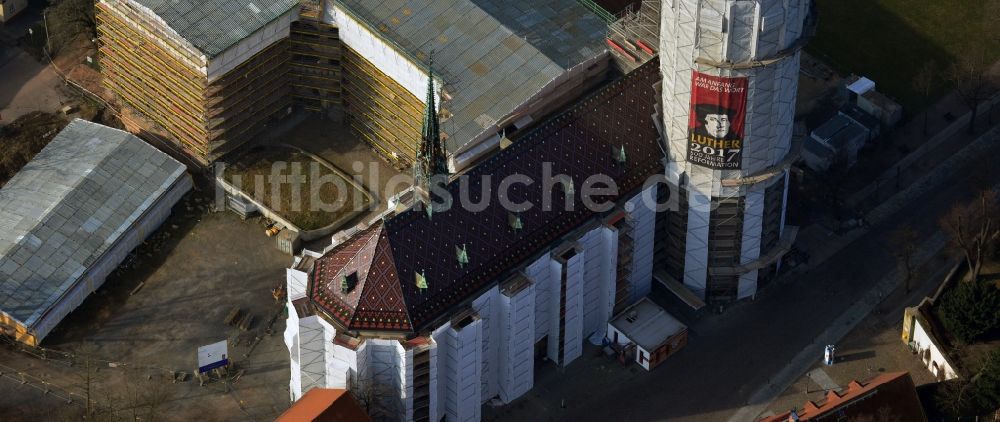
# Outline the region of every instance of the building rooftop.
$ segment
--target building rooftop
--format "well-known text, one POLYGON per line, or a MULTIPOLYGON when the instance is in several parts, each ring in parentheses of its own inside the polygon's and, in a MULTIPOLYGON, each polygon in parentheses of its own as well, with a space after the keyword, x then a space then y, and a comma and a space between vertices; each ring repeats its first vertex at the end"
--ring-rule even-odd
POLYGON ((371 421, 370 417, 353 397, 345 389, 313 388, 308 391, 288 409, 277 418, 274 422, 362 422, 371 421))
MULTIPOLYGON (((469 192, 483 192, 482 182, 490 183, 491 201, 484 210, 475 212, 455 204, 452 209, 427 216, 426 211, 412 209, 369 227, 328 251, 316 261, 309 278, 308 295, 315 306, 350 330, 417 331, 499 280, 506 272, 547 249, 551 244, 596 216, 575 194, 573 211, 559 207, 543 212, 541 183, 512 185, 507 198, 513 203, 530 202, 537 206, 515 214, 502 207, 496 197, 502 179, 518 173, 536 181, 542 180, 543 163, 551 163, 552 174, 567 174, 578 187, 590 175, 605 174, 616 182, 619 193, 606 198, 611 201, 623 200, 626 194, 639 190, 648 177, 663 171, 663 154, 658 143, 659 136, 652 118, 656 97, 653 86, 659 78, 658 61, 654 60, 578 102, 561 115, 551 118, 513 144, 467 172, 469 192), (625 148, 627 163, 618 162, 613 151, 625 148), (463 266, 457 258, 457 248, 462 247, 469 262, 463 266), (513 218, 521 228, 514 228, 513 218)), ((456 179, 447 188, 456 199, 460 183, 456 179)))
POLYGON ((341 0, 338 4, 365 21, 377 26, 377 32, 399 45, 415 57, 427 58, 433 50, 435 73, 439 72, 452 99, 441 105, 453 115, 442 123, 442 130, 448 134, 448 149, 453 152, 491 128, 539 92, 549 83, 567 70, 605 52, 606 23, 575 0, 554 0, 543 2, 524 0, 431 0, 418 2, 410 0, 341 0))
POLYGON ((125 132, 76 118, 0 190, 0 311, 30 328, 74 286, 88 270, 186 171, 183 165, 139 139, 125 132))
POLYGON ((839 113, 849 118, 859 124, 863 126, 870 131, 877 132, 881 129, 881 123, 879 119, 865 111, 856 105, 848 104, 840 109, 839 113))
POLYGON ((853 139, 860 134, 867 132, 866 128, 845 115, 841 114, 837 114, 818 128, 812 132, 812 137, 825 143, 833 148, 840 148, 844 142, 853 139))
POLYGON ((853 76, 850 83, 845 87, 850 91, 856 94, 861 95, 873 90, 874 90, 876 86, 875 82, 871 80, 866 77, 857 76, 853 76))
POLYGON ((648 298, 643 299, 627 308, 612 319, 610 323, 614 328, 625 335, 628 339, 647 351, 655 350, 665 343, 672 337, 686 330, 686 326, 648 298))
POLYGON ((276 19, 299 5, 298 0, 151 0, 131 0, 149 9, 159 17, 172 29, 208 57, 215 57, 276 19))
MULTIPOLYGON (((895 372, 882 374, 863 382, 851 381, 848 386, 840 391, 828 391, 825 400, 819 402, 807 401, 802 409, 796 411, 799 421, 819 421, 860 420, 864 417, 873 417, 876 421, 885 412, 901 421, 914 422, 927 422, 926 418, 913 381, 907 372, 895 372)), ((765 418, 759 422, 786 422, 790 420, 791 411, 765 418)))
POLYGON ((810 137, 805 140, 804 145, 805 150, 820 158, 828 159, 833 158, 836 154, 830 147, 816 140, 815 138, 810 137))
POLYGON ((812 131, 812 136, 824 141, 829 141, 841 131, 850 126, 853 122, 845 116, 837 114, 817 128, 812 131))
POLYGON ((895 112, 903 107, 887 96, 877 91, 873 90, 863 94, 862 97, 864 98, 882 110, 888 112, 895 112))

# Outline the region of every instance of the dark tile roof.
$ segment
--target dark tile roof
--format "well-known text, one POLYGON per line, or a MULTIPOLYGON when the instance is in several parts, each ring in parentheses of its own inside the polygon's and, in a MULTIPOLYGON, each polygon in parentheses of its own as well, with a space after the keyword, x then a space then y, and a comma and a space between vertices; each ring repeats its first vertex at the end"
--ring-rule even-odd
MULTIPOLYGON (((653 60, 620 80, 611 83, 592 96, 587 97, 467 173, 473 202, 478 202, 483 180, 490 184, 492 200, 486 209, 475 213, 458 205, 459 180, 455 180, 448 186, 457 204, 450 210, 436 213, 430 218, 422 210, 409 210, 359 233, 318 259, 310 278, 310 298, 328 314, 352 330, 417 331, 492 283, 496 283, 499 275, 536 254, 595 215, 582 204, 579 195, 575 195, 573 211, 554 206, 552 211, 542 211, 542 185, 543 163, 552 163, 552 175, 567 174, 578 187, 590 175, 605 174, 615 181, 621 194, 608 199, 617 201, 640 188, 647 178, 663 171, 663 155, 652 118, 656 96, 653 86, 659 79, 658 61, 653 60), (496 198, 500 181, 513 174, 525 175, 537 182, 529 186, 514 184, 508 193, 512 203, 531 202, 537 206, 520 213, 524 229, 514 231, 509 224, 509 213, 496 198), (359 284, 350 295, 340 293, 340 275, 358 270, 359 284), (467 247, 469 265, 460 266, 456 256, 456 245, 467 247), (627 163, 617 162, 611 150, 625 147, 627 163), (424 292, 416 286, 416 273, 426 276, 428 287, 424 292)), ((562 203, 561 194, 555 193, 552 204, 562 203)))

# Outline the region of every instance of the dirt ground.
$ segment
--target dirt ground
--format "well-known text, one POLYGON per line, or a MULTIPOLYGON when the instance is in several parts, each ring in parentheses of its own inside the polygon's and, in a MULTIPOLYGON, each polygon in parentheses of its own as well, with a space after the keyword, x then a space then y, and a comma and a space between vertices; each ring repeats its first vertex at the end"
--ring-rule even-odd
POLYGON ((354 177, 370 192, 376 195, 376 201, 380 206, 372 212, 379 212, 385 209, 387 199, 412 185, 412 178, 408 172, 400 172, 388 164, 376 154, 362 141, 354 137, 344 123, 335 121, 325 117, 315 115, 307 118, 280 139, 284 143, 290 144, 317 155, 333 164, 342 171, 354 177))
POLYGON ((68 122, 63 116, 55 114, 39 112, 33 112, 20 117, 14 122, 0 129, 0 151, 4 151, 0 156, 0 188, 4 185, 39 152, 45 147, 68 122))
POLYGON ((286 218, 297 227, 303 230, 316 230, 329 226, 342 219, 349 219, 352 212, 370 207, 369 197, 360 191, 339 173, 304 154, 288 148, 257 148, 246 153, 227 167, 225 177, 227 181, 262 203, 270 209, 286 218), (301 181, 297 193, 290 183, 283 183, 276 192, 271 180, 275 176, 294 177, 301 181))
POLYGON ((93 367, 90 397, 101 405, 135 409, 140 419, 183 420, 271 420, 288 407, 288 355, 283 343, 284 307, 274 301, 270 290, 284 282, 284 270, 292 261, 276 249, 273 239, 265 237, 263 224, 252 220, 242 221, 231 213, 212 213, 209 208, 211 189, 189 195, 176 206, 170 219, 140 248, 126 267, 111 277, 43 341, 42 346, 51 350, 26 353, 6 344, 0 347, 0 411, 4 420, 80 420, 87 389, 87 366, 93 367), (228 386, 216 380, 203 387, 191 375, 197 366, 197 347, 229 338, 230 354, 236 365, 228 386), (256 319, 247 332, 222 323, 233 306, 249 311, 256 319), (186 381, 175 383, 169 380, 175 370, 188 373, 186 381), (238 370, 244 370, 238 380, 232 380, 238 370))
POLYGON ((25 114, 35 111, 57 112, 68 100, 68 95, 62 88, 62 83, 58 76, 49 66, 45 66, 26 53, 15 47, 0 43, 0 78, 0 125, 5 125, 25 114))

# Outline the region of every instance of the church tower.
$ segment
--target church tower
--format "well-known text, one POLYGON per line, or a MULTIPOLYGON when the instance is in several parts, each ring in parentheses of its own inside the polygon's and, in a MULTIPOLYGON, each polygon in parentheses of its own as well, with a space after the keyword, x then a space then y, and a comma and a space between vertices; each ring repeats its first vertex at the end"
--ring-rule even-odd
POLYGON ((814 26, 810 0, 662 0, 659 57, 662 75, 662 128, 668 153, 667 180, 677 197, 678 209, 667 214, 661 237, 669 240, 664 255, 666 273, 711 304, 723 304, 753 296, 759 287, 776 273, 782 255, 789 250, 797 229, 785 225, 789 165, 798 157, 792 141, 800 53, 814 26))

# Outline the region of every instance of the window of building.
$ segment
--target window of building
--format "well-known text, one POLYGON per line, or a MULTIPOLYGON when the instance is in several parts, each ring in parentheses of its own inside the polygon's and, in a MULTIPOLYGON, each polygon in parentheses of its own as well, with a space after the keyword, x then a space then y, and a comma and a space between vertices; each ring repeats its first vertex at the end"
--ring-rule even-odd
POLYGON ((358 275, 356 271, 350 274, 342 277, 341 284, 341 291, 345 294, 349 293, 354 290, 358 283, 358 275))

